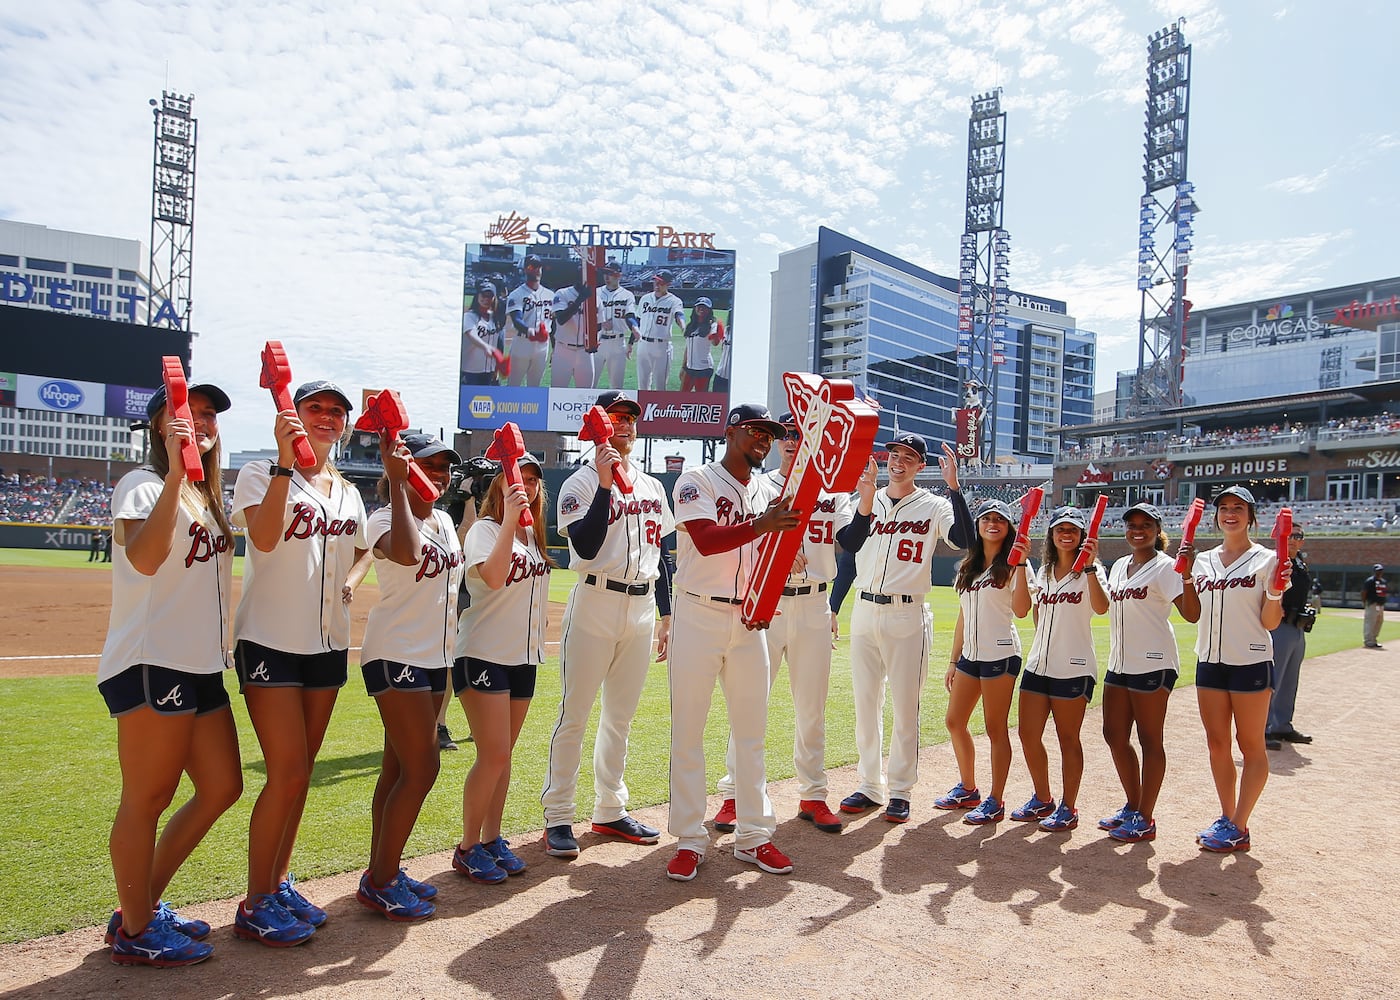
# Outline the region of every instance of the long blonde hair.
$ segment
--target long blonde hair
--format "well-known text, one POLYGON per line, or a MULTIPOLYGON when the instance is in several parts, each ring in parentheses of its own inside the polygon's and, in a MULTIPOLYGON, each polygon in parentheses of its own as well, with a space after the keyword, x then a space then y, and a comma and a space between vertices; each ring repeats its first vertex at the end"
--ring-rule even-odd
MULTIPOLYGON (((213 446, 201 458, 205 479, 198 483, 186 479, 181 482, 181 503, 194 518, 206 510, 212 514, 221 534, 232 542, 232 532, 224 507, 221 461, 221 436, 216 435, 213 446)), ((148 463, 154 472, 163 479, 169 472, 171 463, 164 436, 160 431, 169 415, 168 407, 163 407, 151 422, 152 437, 148 454, 148 463)))
MULTIPOLYGON (((556 565, 547 549, 547 531, 545 521, 545 511, 547 503, 547 487, 541 475, 536 498, 530 506, 533 522, 532 529, 537 547, 545 562, 552 567, 556 565)), ((503 523, 505 477, 503 472, 497 474, 492 480, 482 504, 479 517, 492 519, 499 524, 503 523)))

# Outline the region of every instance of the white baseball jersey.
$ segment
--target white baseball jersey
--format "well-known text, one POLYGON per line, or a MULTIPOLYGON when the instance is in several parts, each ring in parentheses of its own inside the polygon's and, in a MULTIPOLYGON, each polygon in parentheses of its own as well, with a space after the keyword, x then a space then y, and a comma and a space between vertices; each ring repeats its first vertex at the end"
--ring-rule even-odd
POLYGON ((1145 674, 1167 669, 1179 671, 1179 653, 1170 616, 1173 602, 1183 593, 1183 580, 1176 571, 1174 558, 1158 551, 1154 558, 1140 567, 1129 577, 1132 555, 1125 555, 1115 562, 1109 575, 1110 658, 1107 670, 1123 674, 1145 674))
MULTIPOLYGON (((306 654, 348 649, 350 642, 350 608, 342 601, 342 589, 355 561, 355 551, 367 549, 364 505, 359 491, 338 477, 333 477, 331 496, 324 495, 295 470, 289 485, 281 536, 271 552, 263 552, 250 542, 247 546, 241 598, 235 615, 234 640, 246 639, 282 652, 306 654)), ((245 509, 262 504, 270 479, 268 463, 257 461, 242 466, 234 489, 234 523, 247 528, 245 509)))
POLYGON ((484 316, 474 310, 463 314, 462 338, 461 371, 471 373, 495 372, 496 366, 493 350, 503 350, 503 337, 492 315, 484 316))
MULTIPOLYGON (((194 673, 215 673, 228 666, 233 554, 232 539, 223 537, 214 518, 205 510, 197 519, 182 502, 177 510, 172 549, 153 576, 143 575, 132 566, 124 544, 113 544, 113 586, 110 622, 98 669, 99 684, 136 664, 151 664, 194 673)), ((111 506, 113 521, 148 519, 163 491, 163 479, 149 468, 139 468, 123 476, 113 492, 111 506)))
POLYGON ((1022 645, 1012 609, 1013 577, 1008 577, 1004 586, 997 586, 990 568, 971 582, 967 590, 958 592, 963 622, 963 640, 962 655, 970 661, 993 662, 1022 654, 1022 645))
POLYGON ((684 366, 694 371, 713 370, 714 366, 709 335, 715 328, 715 321, 712 319, 708 327, 701 327, 686 333, 685 340, 685 349, 684 366))
POLYGON ((722 344, 721 354, 716 371, 716 378, 729 379, 731 371, 732 341, 731 331, 726 331, 722 344))
POLYGON ((635 296, 629 289, 619 286, 615 291, 604 286, 596 290, 596 304, 600 335, 600 341, 613 337, 622 337, 630 340, 631 328, 627 322, 628 318, 636 319, 637 313, 635 296))
POLYGON ((684 326, 685 320, 684 306, 680 299, 669 291, 659 298, 653 290, 643 295, 637 309, 642 338, 654 341, 661 340, 669 343, 671 339, 671 327, 676 324, 684 326))
MULTIPOLYGON (((582 575, 591 573, 628 583, 650 582, 658 579, 662 540, 676 530, 676 523, 662 485, 656 478, 629 465, 628 470, 633 482, 633 494, 625 495, 614 485, 610 499, 608 526, 602 546, 594 558, 586 559, 578 555, 570 539, 570 568, 582 575)), ((599 487, 598 471, 588 464, 572 474, 560 490, 558 501, 558 531, 567 538, 570 526, 585 515, 599 487)))
MULTIPOLYGON (((585 347, 585 332, 583 322, 583 308, 579 308, 567 321, 558 323, 555 329, 555 341, 556 347, 564 346, 581 348, 585 347)), ((568 286, 555 292, 552 301, 552 315, 557 316, 580 298, 578 290, 572 286, 568 286)))
MULTIPOLYGON (((805 570, 793 569, 788 578, 788 586, 834 582, 836 573, 836 535, 851 523, 855 510, 851 494, 835 494, 820 492, 814 505, 804 536, 801 551, 806 560, 805 570)), ((764 508, 781 495, 786 476, 778 469, 763 475, 767 492, 762 499, 764 508)))
POLYGON ((369 612, 360 659, 362 663, 383 659, 432 670, 450 667, 457 630, 457 595, 465 569, 462 552, 452 520, 445 511, 433 509, 427 519, 417 520, 419 560, 413 565, 403 565, 381 556, 376 547, 388 537, 392 520, 392 508, 384 507, 369 516, 367 532, 370 545, 376 549, 375 567, 380 590, 380 602, 369 612))
POLYGON ((492 590, 481 578, 479 568, 489 555, 503 526, 489 518, 479 518, 468 531, 463 547, 467 587, 471 600, 470 606, 462 612, 454 653, 455 658, 468 656, 507 666, 542 663, 544 659, 544 633, 548 606, 549 566, 535 544, 533 529, 527 530, 527 541, 522 542, 518 536, 512 540, 511 565, 504 585, 499 589, 492 590))
POLYGON ((920 488, 898 502, 889 498, 887 488, 881 488, 875 495, 869 536, 857 554, 856 588, 867 592, 891 595, 908 595, 922 599, 931 589, 931 570, 933 553, 938 541, 946 538, 954 520, 951 501, 920 488))
POLYGON ((1222 565, 1219 547, 1196 556, 1192 570, 1202 609, 1199 621, 1195 652, 1199 662, 1247 665, 1273 659, 1272 634, 1262 626, 1260 619, 1266 591, 1277 562, 1276 552, 1255 542, 1247 551, 1227 567, 1222 565))
POLYGON ((1091 629, 1093 612, 1088 592, 1088 573, 1067 573, 1056 582, 1047 563, 1027 579, 1037 619, 1034 639, 1025 664, 1026 672, 1058 679, 1071 679, 1086 676, 1097 676, 1097 661, 1091 629))
POLYGON ((508 330, 511 335, 517 337, 522 336, 537 337, 542 322, 547 335, 552 329, 554 292, 541 284, 532 290, 527 284, 522 284, 509 294, 507 301, 508 330), (523 335, 514 326, 509 317, 516 312, 520 312, 520 316, 528 335, 523 335))
MULTIPOLYGON (((674 484, 675 515, 678 526, 692 520, 710 520, 721 526, 736 525, 754 520, 767 506, 768 487, 763 476, 755 472, 746 483, 739 482, 718 461, 684 472, 674 484)), ((685 530, 677 534, 677 561, 676 588, 703 597, 723 597, 741 600, 745 595, 756 555, 756 541, 710 556, 702 556, 685 530)))

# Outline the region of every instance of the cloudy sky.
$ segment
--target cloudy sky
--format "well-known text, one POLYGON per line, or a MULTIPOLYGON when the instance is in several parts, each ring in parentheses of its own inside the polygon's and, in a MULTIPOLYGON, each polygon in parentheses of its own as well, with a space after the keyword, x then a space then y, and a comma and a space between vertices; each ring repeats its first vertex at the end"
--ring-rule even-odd
POLYGON ((299 377, 330 376, 350 388, 399 387, 416 423, 453 429, 463 249, 501 212, 517 211, 537 221, 703 229, 739 253, 736 395, 763 396, 770 275, 780 251, 813 241, 819 224, 843 231, 945 274, 955 275, 964 196, 966 125, 971 95, 1000 85, 1009 115, 1006 211, 1013 287, 1065 299, 1082 326, 1100 334, 1099 388, 1136 361, 1136 227, 1141 184, 1146 36, 1180 16, 1194 49, 1190 167, 1199 202, 1190 294, 1197 308, 1400 274, 1400 122, 1389 42, 1400 35, 1400 6, 1385 2, 1025 1, 1003 3, 705 0, 668 4, 516 0, 480 17, 481 3, 164 2, 51 0, 0 7, 0 217, 146 241, 149 232, 151 133, 149 100, 165 89, 194 95, 200 136, 194 274, 195 376, 227 385, 236 403, 224 423, 226 445, 242 449, 270 443, 271 405, 257 385, 257 353, 264 339, 281 338, 299 377))

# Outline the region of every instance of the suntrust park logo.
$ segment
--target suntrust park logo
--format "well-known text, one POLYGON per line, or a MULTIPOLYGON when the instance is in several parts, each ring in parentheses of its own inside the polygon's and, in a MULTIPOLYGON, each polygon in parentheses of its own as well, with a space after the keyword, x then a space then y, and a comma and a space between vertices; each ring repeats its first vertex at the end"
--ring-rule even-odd
POLYGON ((54 379, 43 383, 39 388, 37 393, 41 401, 54 409, 64 411, 72 410, 82 405, 85 399, 85 395, 81 388, 67 381, 54 379))
POLYGON ((575 246, 715 249, 713 232, 700 232, 680 230, 662 224, 648 229, 611 229, 591 223, 566 229, 543 221, 530 227, 530 218, 513 212, 500 216, 485 229, 484 243, 529 244, 533 233, 535 243, 552 245, 575 246))
POLYGON ((678 420, 683 422, 710 425, 723 423, 723 404, 673 403, 648 403, 644 408, 642 417, 643 421, 664 420, 678 420))

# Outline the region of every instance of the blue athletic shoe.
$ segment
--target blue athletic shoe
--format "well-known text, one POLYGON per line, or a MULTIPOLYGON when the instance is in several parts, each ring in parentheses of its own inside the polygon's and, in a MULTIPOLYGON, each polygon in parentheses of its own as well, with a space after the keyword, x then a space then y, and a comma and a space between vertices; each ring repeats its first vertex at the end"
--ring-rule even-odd
POLYGON ((243 904, 237 906, 233 929, 235 936, 247 940, 252 940, 273 947, 288 947, 298 945, 309 939, 315 932, 315 927, 292 914, 273 894, 262 894, 254 898, 251 911, 243 904))
POLYGON ((396 875, 387 886, 377 887, 373 883, 367 870, 360 881, 356 897, 361 904, 380 913, 391 921, 414 921, 428 918, 435 913, 435 905, 422 899, 412 892, 401 875, 396 875))
POLYGON ((983 825, 1001 821, 1005 815, 1004 804, 994 796, 989 795, 963 817, 963 822, 972 825, 983 825))
MULTIPOLYGON (((170 922, 176 931, 195 941, 201 941, 211 933, 211 926, 203 920, 181 918, 175 910, 162 900, 153 911, 153 919, 170 922)), ((122 922, 122 914, 119 907, 111 916, 104 938, 106 944, 111 945, 122 922)))
POLYGON ((1247 829, 1242 829, 1226 819, 1223 824, 1219 824, 1211 831, 1202 836, 1199 841, 1201 848, 1208 851, 1219 853, 1227 853, 1250 850, 1250 836, 1247 829))
POLYGON ((282 905, 294 916, 315 928, 324 924, 327 918, 326 911, 307 900, 295 887, 295 877, 289 873, 287 880, 279 883, 275 896, 282 905))
POLYGON ((1060 832, 1072 830, 1078 825, 1078 810, 1061 803, 1054 813, 1040 821, 1039 825, 1041 829, 1052 832, 1060 832))
POLYGON ((422 899, 426 900, 434 898, 438 892, 437 888, 429 883, 417 880, 408 875, 404 869, 399 868, 399 877, 413 894, 422 899))
POLYGON ((1149 819, 1135 811, 1117 827, 1109 831, 1109 835, 1116 840, 1129 843, 1154 840, 1156 835, 1156 828, 1155 821, 1149 819))
POLYGON ((1199 845, 1204 839, 1213 835, 1224 826, 1230 825, 1227 817, 1221 815, 1206 829, 1198 833, 1195 839, 1199 845))
POLYGON ((508 876, 518 874, 526 870, 527 864, 509 849, 508 842, 503 836, 498 836, 493 842, 483 845, 486 851, 495 861, 498 867, 505 871, 508 876))
POLYGON ((1034 794, 1031 799, 1024 805, 1012 811, 1010 817, 1013 821, 1022 822, 1035 822, 1049 816, 1055 812, 1056 804, 1053 799, 1046 801, 1041 800, 1034 794))
POLYGON ((935 799, 934 804, 936 808, 947 810, 965 808, 972 808, 978 805, 982 800, 980 793, 976 788, 968 789, 960 781, 946 794, 935 799))
POLYGON ((497 864, 496 859, 488 852, 483 844, 478 843, 465 850, 459 845, 454 851, 452 863, 454 869, 474 881, 486 884, 498 884, 505 881, 508 876, 507 872, 497 864))
POLYGON ((112 942, 111 961, 119 965, 145 965, 159 967, 175 967, 195 964, 209 958, 214 948, 206 943, 194 941, 174 928, 173 922, 153 917, 139 936, 129 937, 119 925, 112 942))
POLYGON ((1136 815, 1136 811, 1132 809, 1127 803, 1111 816, 1101 818, 1098 822, 1098 829, 1106 831, 1110 831, 1115 829, 1122 825, 1129 817, 1136 815))

